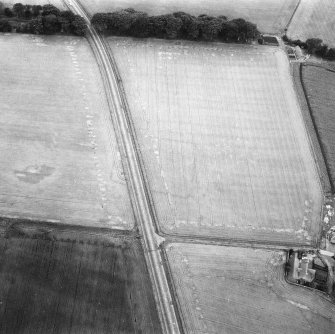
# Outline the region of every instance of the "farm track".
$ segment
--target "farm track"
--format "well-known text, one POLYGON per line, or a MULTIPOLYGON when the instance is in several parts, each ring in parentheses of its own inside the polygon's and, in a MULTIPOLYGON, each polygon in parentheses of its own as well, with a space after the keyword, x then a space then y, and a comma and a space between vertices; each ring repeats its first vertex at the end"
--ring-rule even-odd
POLYGON ((298 0, 298 2, 287 24, 285 27, 284 31, 286 32, 288 29, 294 17, 295 13, 296 13, 298 8, 300 5, 302 0, 298 0))

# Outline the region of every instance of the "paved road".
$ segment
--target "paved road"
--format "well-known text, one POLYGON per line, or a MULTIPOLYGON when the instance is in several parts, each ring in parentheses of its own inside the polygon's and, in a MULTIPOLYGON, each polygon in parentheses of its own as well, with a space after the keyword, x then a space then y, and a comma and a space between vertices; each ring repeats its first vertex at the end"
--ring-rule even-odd
POLYGON ((91 25, 89 16, 78 0, 64 0, 64 3, 76 14, 81 16, 86 20, 88 27, 88 38, 99 65, 104 82, 112 118, 115 124, 119 136, 121 140, 122 150, 126 157, 125 162, 129 177, 130 186, 135 204, 136 216, 143 236, 144 248, 148 269, 153 282, 153 288, 158 304, 158 310, 161 320, 164 333, 174 334, 180 333, 165 271, 162 262, 162 255, 157 242, 159 238, 156 234, 153 214, 149 199, 145 180, 141 168, 139 154, 136 148, 136 141, 122 93, 119 82, 121 80, 114 61, 103 38, 99 35, 91 25))

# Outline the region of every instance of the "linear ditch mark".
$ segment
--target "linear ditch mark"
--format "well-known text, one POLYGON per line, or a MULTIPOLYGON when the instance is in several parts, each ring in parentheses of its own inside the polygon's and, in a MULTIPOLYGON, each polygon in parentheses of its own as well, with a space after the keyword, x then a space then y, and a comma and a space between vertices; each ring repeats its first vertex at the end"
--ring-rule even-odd
MULTIPOLYGON (((325 166, 327 173, 328 178, 330 183, 331 193, 334 193, 335 189, 334 183, 331 177, 330 168, 328 162, 326 158, 326 154, 317 125, 316 126, 316 121, 313 112, 307 92, 307 91, 303 78, 303 66, 308 66, 310 65, 305 65, 301 63, 300 62, 299 69, 299 75, 300 81, 305 97, 314 129, 320 148, 321 152, 325 165, 325 166)), ((329 71, 334 72, 333 70, 329 70, 329 71)))
POLYGON ((96 117, 96 113, 91 111, 89 105, 89 98, 88 100, 89 93, 85 81, 84 75, 81 68, 75 46, 77 44, 76 40, 68 43, 66 41, 66 49, 69 53, 74 67, 76 77, 79 83, 80 94, 84 103, 83 113, 81 114, 85 116, 85 121, 86 134, 89 142, 88 145, 92 154, 91 155, 92 162, 94 166, 94 173, 97 184, 99 204, 104 213, 105 218, 107 219, 107 223, 112 224, 116 228, 120 228, 117 221, 113 221, 113 216, 109 213, 108 198, 108 186, 106 180, 106 176, 103 170, 102 163, 98 153, 100 146, 97 141, 98 133, 96 125, 97 121, 96 117))

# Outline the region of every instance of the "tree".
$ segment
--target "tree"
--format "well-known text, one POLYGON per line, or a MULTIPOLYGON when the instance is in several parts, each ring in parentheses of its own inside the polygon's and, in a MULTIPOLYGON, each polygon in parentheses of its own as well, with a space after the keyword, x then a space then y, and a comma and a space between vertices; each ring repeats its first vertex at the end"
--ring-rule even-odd
POLYGON ((33 5, 32 8, 32 16, 35 17, 39 16, 39 15, 42 10, 42 6, 38 5, 33 5))
POLYGON ((223 20, 219 18, 215 18, 203 15, 198 17, 199 21, 200 32, 201 38, 207 41, 211 41, 217 38, 222 26, 223 20))
POLYGON ((314 53, 315 53, 316 56, 324 58, 328 52, 328 45, 322 44, 319 48, 315 49, 314 53))
POLYGON ((61 11, 59 16, 69 21, 70 22, 74 20, 76 16, 75 15, 72 11, 67 10, 65 11, 61 11))
POLYGON ((29 28, 31 33, 36 34, 43 34, 44 32, 44 28, 42 23, 42 19, 38 18, 37 18, 35 19, 34 19, 29 22, 30 26, 29 28))
POLYGON ((7 21, 0 21, 0 32, 11 32, 12 30, 12 28, 9 22, 7 21))
POLYGON ((0 15, 4 14, 5 7, 3 3, 4 2, 0 2, 0 15))
POLYGON ((306 40, 307 50, 309 53, 314 54, 316 50, 321 48, 323 43, 322 39, 316 38, 310 38, 306 40))
POLYGON ((29 20, 30 18, 31 20, 32 14, 32 13, 30 9, 31 8, 26 8, 24 11, 24 18, 29 20))
POLYGON ((132 37, 133 36, 142 38, 149 37, 150 32, 149 29, 149 18, 147 14, 145 13, 138 12, 134 21, 130 29, 132 37))
POLYGON ((43 28, 43 32, 46 34, 52 34, 57 33, 61 31, 61 25, 59 21, 58 20, 57 16, 53 14, 48 14, 50 15, 43 16, 42 20, 43 28))
POLYGON ((21 16, 22 18, 24 14, 25 6, 21 3, 15 3, 13 6, 13 11, 16 15, 16 16, 20 18, 21 16))
POLYGON ((239 36, 239 32, 238 25, 233 21, 226 21, 228 22, 223 22, 221 29, 221 33, 224 37, 225 39, 223 40, 228 41, 238 41, 239 36))
POLYGON ((97 13, 95 14, 94 14, 91 20, 91 23, 97 31, 101 32, 105 32, 107 31, 108 15, 109 14, 103 13, 97 13))
POLYGON ((184 12, 177 12, 173 13, 174 18, 175 17, 181 19, 182 23, 182 25, 179 31, 179 33, 180 37, 193 40, 193 39, 197 39, 199 36, 199 25, 197 20, 198 19, 193 16, 184 12))
POLYGON ((51 14, 56 16, 56 17, 60 15, 60 10, 56 7, 50 4, 47 4, 42 7, 43 12, 42 13, 43 16, 51 15, 51 14))
POLYGON ((152 31, 153 37, 166 38, 172 39, 177 37, 178 36, 183 23, 181 19, 176 17, 171 14, 165 14, 167 15, 152 16, 150 19, 149 25, 151 25, 151 29, 150 30, 152 31))
POLYGON ((76 15, 74 19, 71 23, 71 29, 73 33, 79 36, 85 36, 85 35, 87 31, 87 26, 85 20, 80 16, 76 15))
POLYGON ((134 15, 135 10, 131 9, 127 9, 129 10, 123 10, 112 13, 109 18, 109 30, 118 35, 125 35, 129 34, 131 26, 135 22, 136 18, 136 15, 134 15))
POLYGON ((13 11, 9 8, 7 6, 4 10, 4 12, 5 16, 9 17, 13 17, 14 15, 13 11))
POLYGON ((179 18, 175 17, 171 14, 166 16, 166 29, 165 27, 166 33, 166 37, 169 39, 175 39, 178 37, 183 24, 182 20, 179 18))

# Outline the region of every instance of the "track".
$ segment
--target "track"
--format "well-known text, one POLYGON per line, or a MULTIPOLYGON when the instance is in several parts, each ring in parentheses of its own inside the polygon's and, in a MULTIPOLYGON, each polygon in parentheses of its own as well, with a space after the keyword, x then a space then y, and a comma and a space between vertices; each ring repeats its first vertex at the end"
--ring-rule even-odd
POLYGON ((170 292, 166 275, 164 270, 162 256, 155 230, 155 225, 153 213, 148 196, 148 192, 140 165, 140 159, 133 130, 129 119, 119 83, 121 79, 119 75, 113 58, 106 44, 103 39, 90 24, 90 18, 78 0, 64 0, 65 5, 73 12, 83 17, 87 23, 88 29, 87 37, 97 60, 103 78, 112 119, 118 136, 120 137, 120 144, 126 159, 124 161, 129 180, 129 186, 133 197, 135 214, 141 231, 143 236, 144 248, 144 252, 146 256, 147 266, 152 280, 154 292, 158 305, 158 312, 161 318, 162 328, 164 333, 180 333, 177 319, 170 292))

